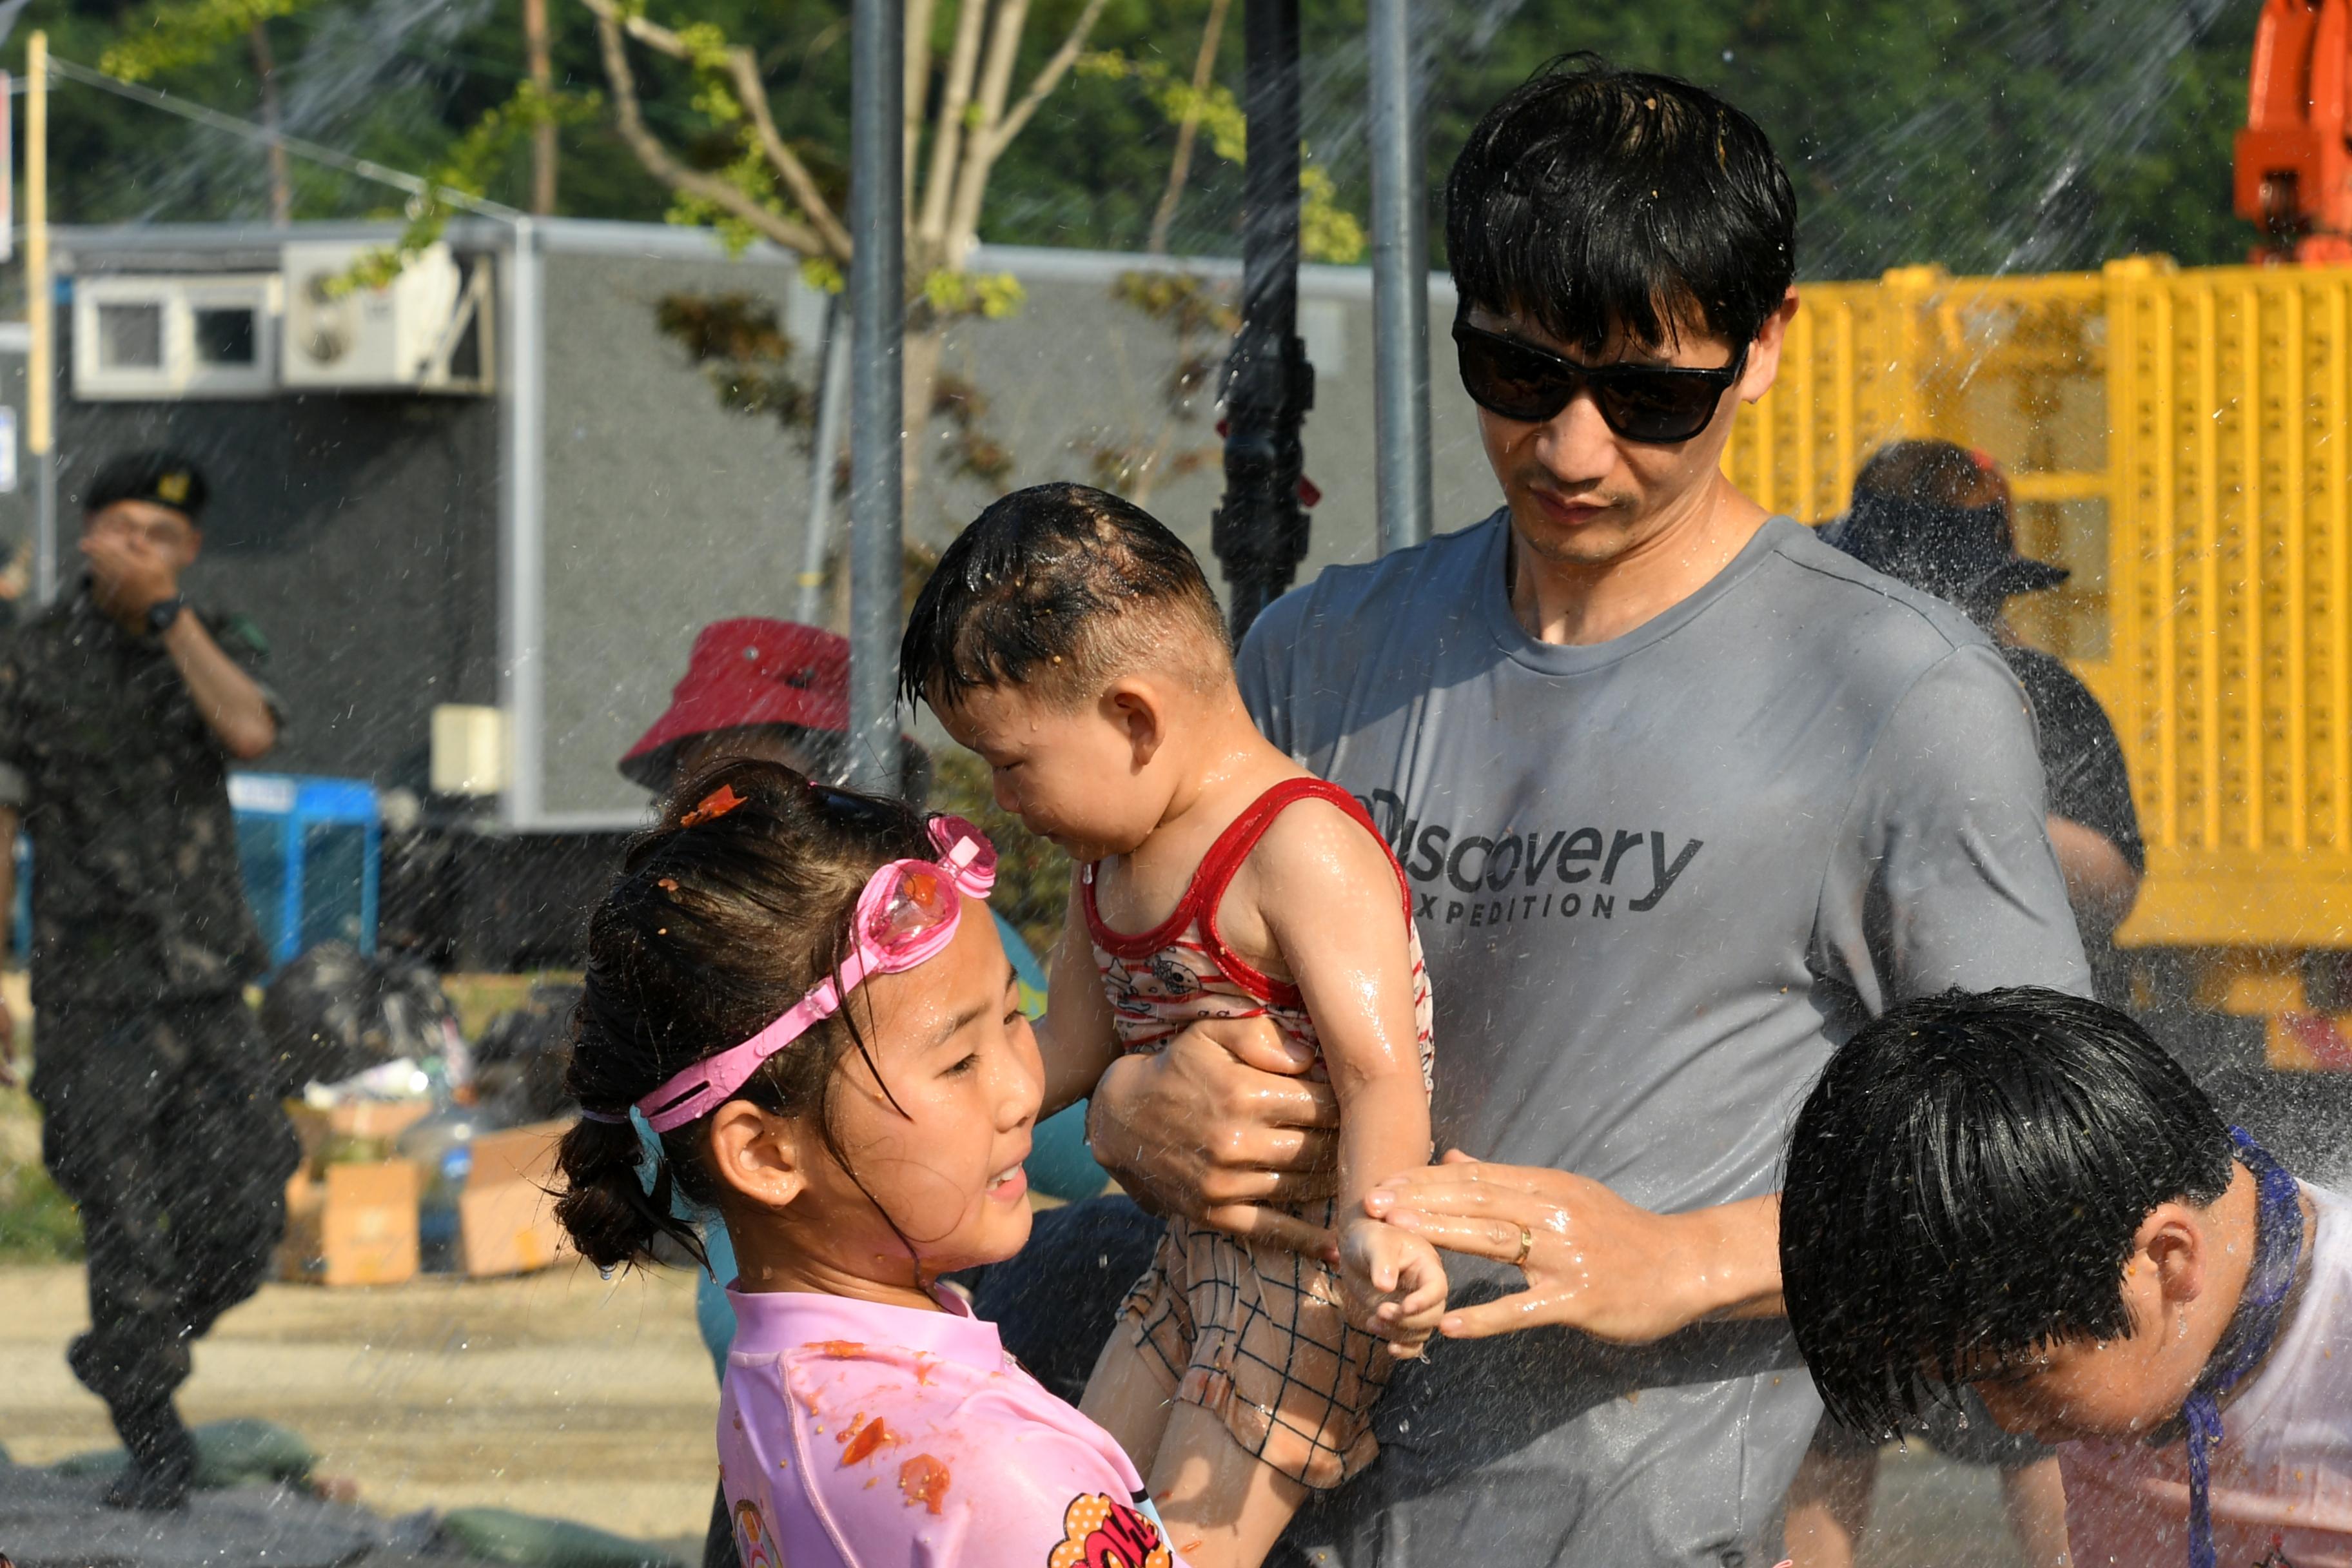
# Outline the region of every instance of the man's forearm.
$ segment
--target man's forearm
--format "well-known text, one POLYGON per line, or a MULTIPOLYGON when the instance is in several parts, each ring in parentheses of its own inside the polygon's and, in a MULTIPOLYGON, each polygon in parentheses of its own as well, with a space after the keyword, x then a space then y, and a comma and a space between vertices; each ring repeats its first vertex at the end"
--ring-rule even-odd
POLYGON ((2078 923, 2098 937, 2109 935, 2129 913, 2137 899, 2142 878, 2116 845, 2097 830, 2066 818, 2052 816, 2046 825, 2078 923))
POLYGON ((277 722, 259 687, 223 651, 194 613, 184 609, 163 635, 163 644, 180 672, 201 717, 232 755, 241 760, 254 760, 268 752, 277 742, 277 722))
POLYGON ((1774 1194, 1671 1216, 1687 1231, 1689 1254, 1688 1289, 1693 1292, 1692 1321, 1760 1319, 1783 1315, 1778 1237, 1780 1198, 1774 1194))

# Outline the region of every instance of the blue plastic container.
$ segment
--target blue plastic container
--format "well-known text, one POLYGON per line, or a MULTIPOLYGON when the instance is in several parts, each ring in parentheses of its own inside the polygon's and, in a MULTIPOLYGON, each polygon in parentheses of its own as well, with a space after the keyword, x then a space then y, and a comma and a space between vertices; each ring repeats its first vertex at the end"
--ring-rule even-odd
MULTIPOLYGON (((376 791, 364 781, 289 774, 232 773, 229 787, 246 893, 275 968, 321 941, 342 940, 370 956, 375 949, 381 862, 381 827, 376 791)), ((16 963, 29 962, 32 938, 31 901, 32 858, 29 839, 20 833, 13 850, 17 872, 12 935, 16 963)))
POLYGON ((376 942, 381 867, 380 808, 375 788, 365 781, 278 773, 238 773, 229 778, 229 795, 236 824, 239 854, 247 894, 274 965, 281 965, 318 942, 338 939, 372 956, 376 942))

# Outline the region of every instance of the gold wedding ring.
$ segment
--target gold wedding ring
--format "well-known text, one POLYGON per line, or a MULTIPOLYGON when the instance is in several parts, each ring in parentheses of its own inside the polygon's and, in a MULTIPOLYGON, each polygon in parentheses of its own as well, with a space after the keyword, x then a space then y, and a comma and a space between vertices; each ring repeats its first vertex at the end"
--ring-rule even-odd
POLYGON ((1512 1261, 1514 1267, 1523 1268, 1531 1254, 1535 1238, 1531 1228, 1523 1223, 1518 1226, 1521 1242, 1518 1252, 1512 1261))

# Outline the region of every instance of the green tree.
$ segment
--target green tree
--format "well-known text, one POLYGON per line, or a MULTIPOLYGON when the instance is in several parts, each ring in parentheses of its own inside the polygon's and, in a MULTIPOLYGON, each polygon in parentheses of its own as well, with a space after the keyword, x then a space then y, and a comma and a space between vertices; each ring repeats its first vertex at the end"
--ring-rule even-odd
MULTIPOLYGON (((1550 56, 1576 47, 1689 77, 1724 92, 1758 117, 1789 161, 1801 204, 1800 268, 1809 277, 1871 276, 1891 265, 1933 259, 1958 270, 2090 266, 2117 252, 2163 250, 2191 265, 2237 260, 2256 236, 2230 214, 2229 174, 2258 0, 1958 0, 1939 8, 1885 0, 1649 0, 1638 6, 1594 6, 1579 0, 1480 0, 1422 11, 1430 86, 1430 211, 1453 153, 1483 109, 1550 56)), ((58 54, 88 64, 138 36, 163 5, 295 5, 268 17, 288 130, 406 170, 431 171, 526 79, 519 0, 434 10, 331 0, 34 0, 16 33, 45 26, 58 54)), ((992 242, 1145 249, 1180 131, 1138 82, 1072 73, 995 161, 977 235, 992 242)), ((72 86, 53 101, 53 211, 65 222, 230 216, 268 208, 262 163, 246 144, 179 130, 150 110, 72 86)), ((836 211, 846 185, 847 30, 845 0, 693 0, 691 16, 754 56, 781 136, 836 211)), ((1367 209, 1361 152, 1363 0, 1306 0, 1307 133, 1344 210, 1367 209)), ((562 211, 580 216, 657 220, 676 195, 644 167, 609 112, 563 125, 562 211)), ((631 44, 642 119, 688 168, 722 173, 742 152, 740 138, 697 109, 701 82, 693 66, 631 44)), ((1213 0, 1105 0, 1087 41, 1189 85, 1213 0)), ((1232 254, 1239 248, 1240 172, 1218 158, 1197 159, 1166 242, 1171 253, 1232 254)), ((236 115, 257 114, 256 70, 232 37, 204 58, 157 70, 156 86, 236 115)), ((552 0, 554 90, 580 95, 604 87, 600 41, 586 11, 552 0)), ((384 194, 295 162, 289 177, 296 216, 358 216, 386 209, 384 194)), ((1086 0, 1034 0, 1015 76, 1028 81, 1083 11, 1086 0)), ((934 107, 946 90, 956 11, 937 11, 919 97, 934 107)), ((1242 27, 1223 27, 1210 82, 1234 90, 1243 83, 1242 27)), ((486 195, 527 206, 528 172, 520 157, 488 173, 486 195)))

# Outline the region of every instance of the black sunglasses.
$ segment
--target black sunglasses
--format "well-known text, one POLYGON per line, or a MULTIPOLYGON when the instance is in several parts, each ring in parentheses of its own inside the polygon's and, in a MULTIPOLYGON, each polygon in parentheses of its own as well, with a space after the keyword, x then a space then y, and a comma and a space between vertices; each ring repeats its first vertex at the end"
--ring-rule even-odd
POLYGON ((1748 350, 1744 344, 1728 365, 1717 369, 1623 365, 1584 366, 1531 343, 1456 321, 1453 329, 1464 387, 1476 404, 1499 416, 1517 422, 1540 424, 1555 419, 1580 390, 1589 388, 1607 427, 1624 439, 1645 444, 1675 444, 1695 437, 1709 425, 1726 390, 1738 381, 1748 350))

